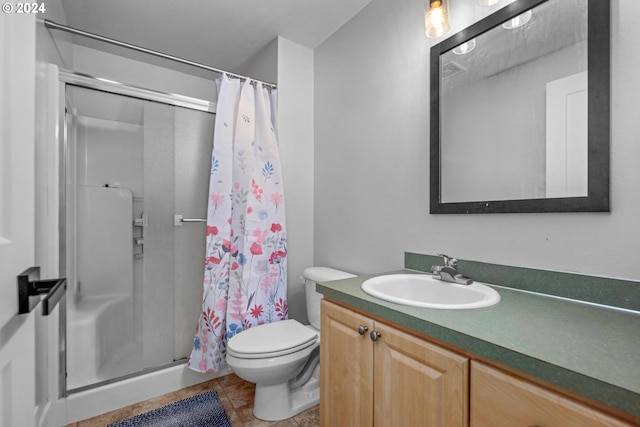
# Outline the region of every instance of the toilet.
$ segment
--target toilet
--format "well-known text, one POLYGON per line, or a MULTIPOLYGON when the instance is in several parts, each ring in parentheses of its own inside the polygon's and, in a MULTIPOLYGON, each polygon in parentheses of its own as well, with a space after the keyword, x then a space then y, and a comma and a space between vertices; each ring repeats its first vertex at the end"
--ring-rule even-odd
POLYGON ((310 325, 304 325, 293 319, 286 320, 252 327, 234 336, 228 341, 226 361, 231 370, 242 379, 256 384, 253 413, 256 418, 269 421, 276 421, 289 418, 318 403, 320 388, 319 378, 320 313, 320 301, 323 296, 315 291, 316 283, 356 277, 355 275, 325 267, 311 267, 304 270, 304 277, 307 311, 310 325))

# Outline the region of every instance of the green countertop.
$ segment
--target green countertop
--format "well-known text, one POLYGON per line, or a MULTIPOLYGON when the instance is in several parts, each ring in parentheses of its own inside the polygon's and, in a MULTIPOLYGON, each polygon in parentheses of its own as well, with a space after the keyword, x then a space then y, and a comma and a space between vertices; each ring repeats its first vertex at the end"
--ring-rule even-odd
MULTIPOLYGON (((475 354, 518 370, 636 416, 640 416, 640 313, 610 309, 528 292, 500 287, 494 287, 500 293, 501 301, 492 307, 468 310, 445 310, 411 307, 388 302, 367 295, 359 288, 363 281, 377 274, 317 284, 317 290, 329 298, 414 330, 475 354)), ((411 270, 400 270, 384 274, 403 273, 424 273, 411 270)))

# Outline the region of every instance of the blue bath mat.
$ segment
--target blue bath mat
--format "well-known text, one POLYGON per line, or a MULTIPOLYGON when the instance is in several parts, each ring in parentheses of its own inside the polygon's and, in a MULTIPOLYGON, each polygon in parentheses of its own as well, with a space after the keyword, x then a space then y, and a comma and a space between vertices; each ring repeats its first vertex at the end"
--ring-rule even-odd
POLYGON ((231 424, 223 407, 215 391, 211 391, 180 401, 162 407, 110 425, 106 427, 219 427, 231 427, 231 424))

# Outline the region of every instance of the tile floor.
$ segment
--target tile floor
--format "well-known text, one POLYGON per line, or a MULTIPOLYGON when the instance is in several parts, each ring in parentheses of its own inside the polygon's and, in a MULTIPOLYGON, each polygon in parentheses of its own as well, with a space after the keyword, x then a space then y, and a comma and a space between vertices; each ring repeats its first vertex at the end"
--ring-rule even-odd
POLYGON ((68 425, 67 427, 103 427, 111 423, 117 422, 154 409, 213 389, 218 395, 225 409, 233 427, 319 427, 319 407, 315 406, 289 419, 277 422, 268 422, 254 418, 252 412, 255 385, 247 382, 238 377, 234 373, 213 380, 167 394, 123 408, 89 419, 68 425))

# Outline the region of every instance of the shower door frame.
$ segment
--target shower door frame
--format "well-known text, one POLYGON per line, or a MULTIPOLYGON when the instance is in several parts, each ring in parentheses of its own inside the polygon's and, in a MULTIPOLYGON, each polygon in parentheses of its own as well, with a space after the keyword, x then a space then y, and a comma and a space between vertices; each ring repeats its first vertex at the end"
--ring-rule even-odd
MULTIPOLYGON (((59 173, 59 267, 60 275, 66 277, 67 249, 67 233, 66 220, 67 216, 66 199, 66 194, 68 159, 68 141, 69 133, 67 128, 66 93, 68 85, 124 96, 215 114, 217 107, 216 103, 188 96, 173 93, 154 90, 64 69, 58 69, 58 79, 60 86, 59 122, 62 126, 62 134, 59 138, 59 156, 61 165, 59 173)), ((182 360, 157 366, 122 376, 90 384, 70 390, 67 389, 67 308, 65 304, 65 310, 61 314, 59 320, 59 389, 61 399, 68 395, 92 389, 184 363, 182 360)))

